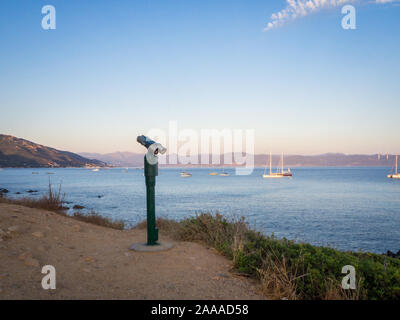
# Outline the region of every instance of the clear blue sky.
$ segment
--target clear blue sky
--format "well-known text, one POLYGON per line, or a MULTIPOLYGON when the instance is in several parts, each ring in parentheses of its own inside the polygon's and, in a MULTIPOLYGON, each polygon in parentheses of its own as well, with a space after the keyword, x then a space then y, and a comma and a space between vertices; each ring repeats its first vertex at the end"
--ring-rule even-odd
POLYGON ((356 1, 357 30, 344 30, 341 26, 341 6, 326 8, 286 22, 279 27, 264 31, 273 14, 286 8, 286 0, 199 0, 195 1, 139 0, 134 1, 52 0, 41 1, 1 0, 0 8, 0 132, 25 138, 46 145, 75 152, 143 151, 135 141, 135 136, 155 127, 167 129, 168 120, 177 120, 180 128, 229 128, 256 129, 256 152, 279 152, 305 154, 332 152, 359 153, 400 152, 400 7, 398 2, 378 4, 367 1, 356 1), (56 7, 57 29, 45 31, 41 27, 41 7, 50 3, 56 7))

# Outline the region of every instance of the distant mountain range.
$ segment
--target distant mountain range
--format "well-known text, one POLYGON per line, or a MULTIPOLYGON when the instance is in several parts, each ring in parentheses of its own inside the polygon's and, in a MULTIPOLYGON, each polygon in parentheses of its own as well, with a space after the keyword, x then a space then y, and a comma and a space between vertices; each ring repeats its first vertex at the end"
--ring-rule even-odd
POLYGON ((98 160, 91 160, 76 154, 70 152, 57 150, 56 149, 44 146, 22 139, 7 135, 0 134, 0 167, 29 167, 33 168, 48 167, 86 167, 84 166, 92 167, 97 166, 102 167, 107 165, 103 162, 98 160))
MULTIPOLYGON (((394 159, 394 155, 384 155, 378 156, 378 154, 370 155, 350 155, 339 153, 325 153, 327 154, 304 156, 306 155, 286 155, 284 158, 285 167, 299 167, 303 166, 310 167, 314 166, 318 167, 323 166, 340 166, 344 167, 349 166, 392 166, 394 159)), ((114 166, 129 167, 139 167, 143 166, 143 158, 144 154, 140 154, 129 152, 116 152, 114 153, 101 154, 97 153, 79 153, 84 157, 89 158, 98 159, 114 166)), ((255 166, 263 166, 269 163, 269 155, 262 155, 258 154, 254 156, 255 166)), ((274 168, 280 164, 280 159, 281 155, 273 155, 272 160, 274 168)), ((191 164, 185 165, 179 164, 177 165, 166 165, 173 167, 192 167, 201 166, 191 164)), ((223 164, 223 155, 220 158, 220 163, 223 164)), ((211 157, 209 162, 211 163, 211 157)), ((230 165, 224 165, 228 167, 230 165)))
POLYGON ((140 154, 129 152, 117 152, 104 154, 96 153, 89 153, 83 152, 79 155, 91 159, 97 159, 107 163, 113 166, 122 167, 134 167, 143 166, 144 154, 140 154))
MULTIPOLYGON (((117 152, 104 154, 96 153, 83 153, 77 154, 48 147, 8 135, 4 135, 0 134, 0 167, 93 167, 95 166, 102 167, 107 165, 121 167, 142 167, 144 154, 128 152, 117 152)), ((308 167, 317 166, 392 166, 394 161, 394 155, 350 155, 339 153, 327 153, 325 154, 308 156, 300 155, 286 155, 284 159, 285 167, 297 167, 304 166, 308 167)), ((254 156, 254 162, 255 166, 263 166, 269 163, 269 155, 262 155, 258 154, 254 156)), ((280 166, 280 155, 273 155, 273 167, 280 166)), ((173 167, 194 167, 201 166, 191 164, 185 165, 179 164, 177 165, 166 165, 173 167)), ((221 165, 213 165, 216 167, 221 167, 223 162, 224 156, 220 156, 220 161, 221 165)), ((226 167, 231 166, 226 164, 226 167)))

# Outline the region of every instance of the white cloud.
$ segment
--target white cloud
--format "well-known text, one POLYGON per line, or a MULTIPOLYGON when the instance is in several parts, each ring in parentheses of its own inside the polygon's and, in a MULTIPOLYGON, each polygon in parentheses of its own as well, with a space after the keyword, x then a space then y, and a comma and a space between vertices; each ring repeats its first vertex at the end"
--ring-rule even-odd
MULTIPOLYGON (((348 3, 356 2, 356 0, 286 0, 286 7, 282 10, 278 12, 271 15, 270 19, 263 31, 267 31, 277 27, 279 27, 291 20, 293 20, 299 17, 306 16, 322 9, 335 7, 344 5, 348 3)), ((374 3, 380 4, 398 2, 399 0, 374 0, 374 3)))

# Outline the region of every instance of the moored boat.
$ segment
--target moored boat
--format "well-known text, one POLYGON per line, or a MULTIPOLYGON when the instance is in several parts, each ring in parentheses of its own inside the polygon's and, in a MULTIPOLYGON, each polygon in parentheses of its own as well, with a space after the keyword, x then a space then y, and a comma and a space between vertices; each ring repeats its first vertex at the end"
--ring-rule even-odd
POLYGON ((393 169, 392 167, 392 171, 387 177, 391 179, 400 179, 400 173, 398 171, 398 155, 396 155, 394 169, 395 169, 393 174, 393 169))
POLYGON ((190 177, 193 175, 191 173, 185 172, 181 172, 180 176, 181 174, 181 177, 190 177))
POLYGON ((229 173, 228 173, 224 171, 224 166, 223 169, 221 173, 220 172, 220 176, 229 176, 229 173))
POLYGON ((267 167, 265 167, 264 174, 261 176, 264 178, 277 178, 288 177, 292 177, 292 174, 289 167, 288 171, 286 171, 284 169, 283 154, 282 152, 281 161, 281 170, 277 172, 272 172, 272 153, 270 153, 270 166, 269 174, 267 174, 266 169, 267 171, 267 167))

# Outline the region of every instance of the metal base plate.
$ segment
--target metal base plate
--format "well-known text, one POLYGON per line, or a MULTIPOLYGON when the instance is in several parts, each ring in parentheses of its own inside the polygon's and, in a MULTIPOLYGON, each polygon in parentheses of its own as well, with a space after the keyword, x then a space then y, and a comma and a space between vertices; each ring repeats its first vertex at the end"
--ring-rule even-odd
POLYGON ((148 245, 145 243, 135 243, 131 245, 130 250, 138 251, 143 252, 154 252, 163 251, 171 249, 174 245, 172 243, 164 242, 158 242, 158 244, 154 245, 148 245))

